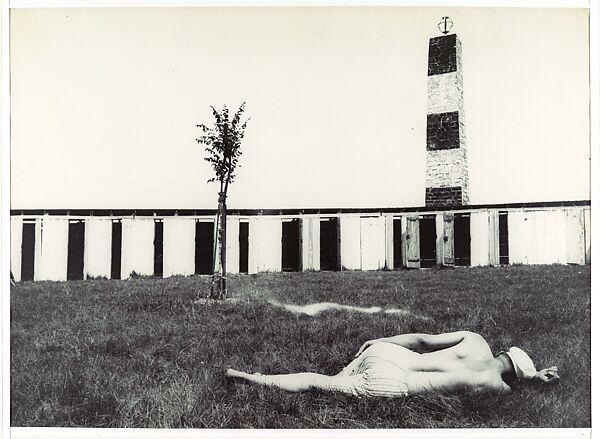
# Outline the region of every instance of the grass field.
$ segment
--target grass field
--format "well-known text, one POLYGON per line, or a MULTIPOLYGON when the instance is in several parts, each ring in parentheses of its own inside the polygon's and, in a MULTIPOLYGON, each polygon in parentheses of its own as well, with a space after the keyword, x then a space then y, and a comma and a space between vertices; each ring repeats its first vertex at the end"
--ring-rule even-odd
POLYGON ((205 293, 209 282, 206 277, 21 283, 11 290, 11 425, 20 426, 279 428, 575 427, 591 427, 590 388, 590 266, 515 266, 499 268, 442 269, 387 272, 335 272, 246 275, 230 276, 230 302, 194 304, 197 293, 205 293), (360 399, 342 395, 313 392, 298 394, 226 381, 222 373, 228 367, 273 374, 306 371, 334 374, 350 361, 361 344, 369 339, 409 332, 437 333, 455 330, 472 330, 485 336, 494 352, 515 344, 529 351, 538 366, 558 365, 562 382, 549 388, 520 386, 507 396, 477 396, 430 395, 392 399, 360 399), (267 301, 299 305, 327 302, 366 307, 399 308, 405 312, 368 314, 335 309, 312 316, 294 314, 267 301))

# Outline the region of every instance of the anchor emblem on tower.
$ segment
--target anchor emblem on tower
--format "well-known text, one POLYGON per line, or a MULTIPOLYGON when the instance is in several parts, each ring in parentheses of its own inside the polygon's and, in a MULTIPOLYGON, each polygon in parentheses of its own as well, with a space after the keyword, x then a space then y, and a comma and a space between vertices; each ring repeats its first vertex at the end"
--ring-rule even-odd
POLYGON ((444 16, 438 24, 438 29, 445 35, 449 33, 453 26, 453 22, 448 16, 444 16))

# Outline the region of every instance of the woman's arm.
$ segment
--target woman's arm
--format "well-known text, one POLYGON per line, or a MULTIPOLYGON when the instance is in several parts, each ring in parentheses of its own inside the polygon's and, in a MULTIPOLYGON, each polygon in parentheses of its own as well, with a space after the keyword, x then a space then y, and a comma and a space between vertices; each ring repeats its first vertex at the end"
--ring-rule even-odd
POLYGON ((442 349, 456 345, 462 341, 469 335, 477 336, 476 334, 466 331, 458 331, 454 332, 434 335, 430 334, 404 334, 391 337, 377 339, 368 341, 363 344, 356 355, 360 355, 365 349, 373 344, 380 342, 386 342, 399 345, 414 351, 433 351, 442 349))

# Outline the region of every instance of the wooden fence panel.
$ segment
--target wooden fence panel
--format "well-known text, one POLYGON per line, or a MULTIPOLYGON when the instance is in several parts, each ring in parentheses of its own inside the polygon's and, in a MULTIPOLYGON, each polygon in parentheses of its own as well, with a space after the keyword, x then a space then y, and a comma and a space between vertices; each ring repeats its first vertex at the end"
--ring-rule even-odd
POLYGON ((585 221, 583 209, 568 209, 566 212, 567 234, 567 263, 580 264, 585 264, 586 249, 585 234, 585 221))
POLYGON ((443 246, 443 264, 451 266, 455 265, 454 244, 454 215, 451 213, 444 213, 443 218, 444 225, 443 236, 444 245, 443 246))
POLYGON ((320 219, 317 217, 306 217, 301 220, 302 238, 302 267, 303 271, 311 270, 320 271, 320 219))
POLYGON ((394 249, 393 222, 394 220, 392 215, 387 215, 383 217, 385 224, 384 236, 385 244, 385 257, 384 261, 383 268, 392 270, 394 267, 394 249))
POLYGON ((553 233, 554 249, 555 254, 554 257, 554 263, 566 264, 568 260, 568 236, 567 217, 567 213, 565 209, 551 211, 551 225, 554 229, 553 233))
POLYGON ((196 223, 194 218, 176 217, 164 219, 163 256, 163 276, 167 277, 175 275, 183 275, 185 276, 194 274, 195 268, 195 243, 196 223))
POLYGON ((528 213, 534 226, 532 231, 534 237, 535 249, 533 253, 533 264, 546 264, 550 263, 552 256, 551 236, 550 234, 549 215, 547 211, 535 211, 528 213))
POLYGON ((44 280, 40 277, 43 273, 42 262, 42 240, 43 232, 42 234, 43 219, 39 218, 35 220, 35 246, 34 250, 35 254, 34 257, 34 280, 44 280))
POLYGON ((406 239, 407 268, 420 268, 419 226, 419 220, 418 216, 408 216, 406 219, 406 239))
POLYGON ((439 213, 435 215, 436 229, 436 265, 444 265, 444 249, 445 245, 444 224, 444 213, 439 213))
POLYGON ((591 261, 591 237, 592 233, 591 226, 591 211, 589 207, 585 207, 584 210, 584 219, 585 241, 585 263, 590 265, 591 261))
POLYGON ((488 230, 489 248, 489 264, 494 265, 500 265, 500 249, 499 226, 499 211, 490 211, 489 214, 488 230))
POLYGON ((340 219, 340 230, 341 240, 340 244, 341 260, 342 269, 347 270, 357 270, 361 269, 361 218, 354 216, 342 216, 340 219))
POLYGON ((44 280, 61 281, 66 280, 67 274, 67 260, 69 223, 68 219, 58 218, 53 218, 48 216, 43 218, 42 224, 40 273, 39 280, 44 280))
POLYGON ((378 268, 380 270, 385 268, 386 264, 386 249, 387 251, 386 242, 386 220, 384 216, 380 216, 376 218, 376 229, 377 241, 376 239, 377 246, 378 268))
POLYGON ((408 267, 408 249, 407 230, 407 226, 408 222, 406 216, 402 216, 400 219, 401 223, 401 240, 400 240, 402 248, 401 252, 402 258, 402 267, 408 267))
POLYGON ((93 218, 86 219, 84 241, 84 278, 99 277, 110 279, 111 275, 111 264, 112 222, 110 218, 93 218))
POLYGON ((523 211, 509 211, 507 217, 509 247, 510 251, 510 264, 526 264, 526 258, 522 250, 524 246, 523 242, 526 238, 525 219, 525 215, 523 211))
POLYGON ((22 236, 23 228, 23 222, 21 217, 11 217, 10 226, 10 236, 11 242, 10 247, 10 269, 16 282, 21 280, 22 247, 23 235, 22 236))
POLYGON ((256 250, 257 272, 280 272, 282 269, 282 223, 280 218, 270 218, 260 217, 257 218, 255 230, 258 231, 260 237, 255 244, 256 238, 252 235, 252 241, 255 245, 256 250))
MULTIPOLYGON (((227 231, 225 239, 226 249, 226 272, 234 274, 239 272, 239 268, 240 248, 239 244, 240 228, 240 221, 239 217, 227 216, 227 231)), ((216 223, 215 228, 215 240, 217 242, 218 226, 216 223)), ((217 259, 214 264, 219 268, 218 255, 217 251, 217 259)), ((249 230, 249 242, 251 242, 251 234, 249 230)))
POLYGON ((376 270, 380 268, 379 263, 379 248, 378 241, 379 235, 377 229, 378 225, 377 222, 377 218, 371 217, 365 217, 360 219, 360 236, 361 258, 361 270, 376 270))
POLYGON ((489 253, 490 255, 490 229, 489 225, 490 217, 488 213, 484 211, 482 212, 472 212, 470 216, 470 221, 471 239, 470 243, 471 247, 471 266, 486 266, 490 264, 489 253))
POLYGON ((124 278, 128 277, 134 272, 139 275, 150 276, 154 274, 154 236, 155 224, 153 218, 125 218, 122 222, 122 259, 121 261, 122 269, 121 273, 124 278))

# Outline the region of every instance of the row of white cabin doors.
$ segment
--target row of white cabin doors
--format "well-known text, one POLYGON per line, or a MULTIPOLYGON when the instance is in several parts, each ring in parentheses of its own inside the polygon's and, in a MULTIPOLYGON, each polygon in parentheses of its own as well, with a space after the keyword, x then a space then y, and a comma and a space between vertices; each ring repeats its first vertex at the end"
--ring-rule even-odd
MULTIPOLYGON (((390 269, 431 267, 440 263, 438 235, 440 231, 434 215, 414 216, 405 216, 405 226, 403 230, 401 217, 393 218, 392 240, 393 246, 393 267, 385 266, 390 269)), ((443 265, 470 265, 470 223, 468 214, 444 214, 443 241, 443 265)), ((338 217, 320 219, 320 270, 337 270, 344 269, 341 263, 340 246, 340 222, 338 217)), ((281 249, 281 271, 302 271, 301 223, 300 219, 282 220, 281 249)), ((68 241, 67 279, 84 279, 84 262, 85 220, 69 220, 68 241)), ((214 222, 196 221, 194 274, 208 274, 212 272, 213 267, 214 235, 214 222)), ((21 280, 34 280, 35 228, 37 223, 25 221, 22 229, 21 280)), ((111 279, 121 279, 122 223, 118 220, 113 220, 111 235, 111 279)), ((164 234, 163 221, 157 220, 154 227, 154 275, 159 277, 163 276, 163 242, 164 234)), ((249 231, 248 222, 240 222, 239 239, 239 272, 248 273, 249 243, 249 231)), ((508 263, 507 246, 502 237, 506 221, 500 221, 500 252, 504 259, 500 263, 508 263)))

